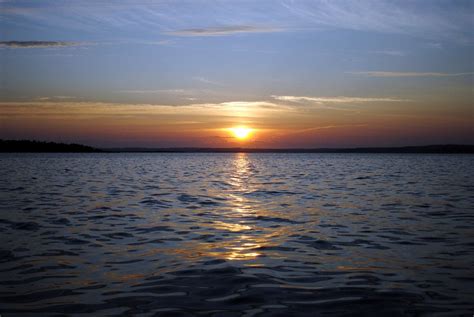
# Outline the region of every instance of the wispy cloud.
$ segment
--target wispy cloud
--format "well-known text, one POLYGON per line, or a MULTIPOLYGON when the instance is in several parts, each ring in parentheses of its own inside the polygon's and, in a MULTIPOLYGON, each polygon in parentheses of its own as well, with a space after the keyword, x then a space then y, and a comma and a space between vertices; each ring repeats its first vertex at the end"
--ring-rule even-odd
POLYGON ((371 51, 371 53, 376 54, 392 56, 398 56, 400 57, 408 55, 403 51, 397 50, 379 50, 377 51, 371 51))
POLYGON ((432 48, 438 49, 442 49, 443 48, 443 44, 442 44, 438 42, 429 42, 431 43, 427 43, 426 46, 432 48))
POLYGON ((128 41, 125 41, 111 42, 108 44, 132 44, 149 45, 168 46, 172 45, 175 43, 173 41, 169 40, 155 40, 157 41, 149 40, 132 40, 128 41))
POLYGON ((84 45, 86 43, 78 42, 56 41, 0 41, 0 47, 15 48, 46 48, 63 47, 67 47, 84 45))
POLYGON ((346 128, 351 127, 349 128, 360 127, 364 127, 369 125, 367 124, 350 124, 346 125, 331 125, 321 126, 304 129, 298 130, 291 133, 292 134, 296 134, 309 132, 321 130, 332 129, 346 128))
POLYGON ((410 2, 398 1, 365 0, 357 1, 301 1, 283 0, 282 4, 292 13, 299 16, 302 20, 326 28, 334 28, 383 33, 403 34, 430 39, 443 39, 452 41, 467 42, 473 41, 469 32, 472 28, 472 7, 468 4, 446 5, 447 3, 431 1, 428 9, 424 1, 414 1, 410 2))
POLYGON ((182 89, 153 89, 149 90, 119 90, 115 92, 119 93, 136 94, 163 94, 161 93, 168 94, 185 94, 190 92, 190 90, 182 89))
POLYGON ((4 102, 0 101, 0 119, 13 116, 27 116, 31 117, 49 115, 57 117, 66 117, 75 116, 94 117, 106 115, 112 117, 135 116, 147 117, 154 116, 177 115, 206 118, 206 120, 212 120, 217 117, 235 118, 249 117, 247 118, 255 117, 266 118, 270 115, 275 114, 281 115, 280 111, 287 111, 289 107, 275 103, 264 101, 233 101, 217 103, 190 103, 182 105, 158 104, 132 104, 65 100, 61 102, 49 98, 47 99, 36 99, 31 101, 9 102, 4 102))
POLYGON ((77 99, 77 97, 71 96, 63 96, 60 95, 56 96, 48 96, 38 97, 33 100, 40 101, 49 101, 60 100, 64 100, 77 99))
POLYGON ((193 77, 193 79, 202 83, 209 84, 217 86, 226 86, 221 83, 214 81, 208 79, 204 77, 193 77))
POLYGON ((389 77, 387 78, 396 77, 453 77, 473 75, 474 72, 451 73, 435 72, 398 72, 376 71, 366 71, 362 72, 348 72, 346 73, 357 75, 363 75, 371 77, 389 77))
POLYGON ((404 102, 411 101, 407 99, 389 98, 382 98, 360 97, 347 97, 343 96, 333 97, 319 97, 297 96, 284 96, 272 95, 271 97, 277 100, 283 101, 294 102, 313 102, 318 104, 331 103, 356 103, 379 102, 404 102))
POLYGON ((218 106, 222 106, 227 108, 240 109, 253 109, 251 108, 257 109, 257 108, 269 110, 288 110, 292 109, 286 106, 266 101, 231 101, 229 102, 225 102, 218 104, 218 106))
POLYGON ((300 1, 288 0, 251 2, 247 1, 142 1, 138 3, 132 0, 116 1, 95 1, 92 6, 90 1, 82 0, 71 1, 59 0, 54 2, 46 1, 10 1, 4 2, 0 11, 0 19, 10 20, 17 19, 15 26, 25 21, 39 28, 52 27, 94 33, 114 32, 110 35, 120 35, 122 30, 129 34, 131 30, 164 33, 177 36, 224 36, 241 33, 252 33, 275 32, 287 30, 307 30, 342 29, 367 32, 402 34, 424 38, 437 42, 445 40, 472 43, 472 4, 468 1, 412 1, 350 0, 332 1, 324 0, 300 1))
POLYGON ((142 89, 122 90, 118 90, 113 92, 122 94, 143 95, 155 95, 174 96, 178 96, 185 99, 190 100, 197 100, 196 96, 197 97, 213 95, 216 95, 217 92, 215 90, 207 89, 190 89, 179 88, 175 89, 142 89))
POLYGON ((279 32, 284 30, 280 28, 266 27, 262 27, 242 25, 236 26, 223 26, 217 27, 199 28, 195 28, 185 29, 168 32, 165 33, 169 35, 182 36, 190 36, 194 37, 213 36, 224 36, 237 34, 242 33, 262 33, 279 32))
POLYGON ((153 45, 168 45, 173 44, 173 41, 169 40, 162 40, 158 41, 146 41, 138 42, 142 44, 153 45))

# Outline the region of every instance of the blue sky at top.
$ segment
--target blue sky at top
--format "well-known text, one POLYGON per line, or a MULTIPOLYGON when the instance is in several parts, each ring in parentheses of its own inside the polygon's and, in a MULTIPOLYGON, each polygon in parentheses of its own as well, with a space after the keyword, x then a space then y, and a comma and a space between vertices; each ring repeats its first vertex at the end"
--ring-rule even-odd
MULTIPOLYGON (((305 94, 312 93, 330 95, 361 92, 371 95, 383 89, 392 94, 414 82, 413 78, 392 81, 391 87, 380 87, 372 78, 354 73, 371 71, 433 73, 460 73, 472 71, 472 1, 234 1, 2 1, 0 13, 1 41, 68 41, 74 46, 45 47, 26 49, 2 49, 4 71, 8 73, 7 86, 23 87, 18 93, 33 95, 41 91, 56 94, 71 93, 92 98, 141 100, 153 97, 157 92, 146 94, 144 90, 173 90, 194 89, 210 99, 228 98, 234 94, 254 99, 263 94, 305 94), (136 96, 139 89, 145 96, 136 96)), ((424 81, 416 80, 416 86, 432 85, 432 75, 424 81)), ((471 78, 454 79, 462 84, 471 78)))

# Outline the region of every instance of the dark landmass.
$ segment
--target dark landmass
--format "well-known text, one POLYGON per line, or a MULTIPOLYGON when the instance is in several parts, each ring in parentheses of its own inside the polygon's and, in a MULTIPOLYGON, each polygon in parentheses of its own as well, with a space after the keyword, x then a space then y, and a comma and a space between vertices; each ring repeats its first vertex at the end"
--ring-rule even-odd
POLYGON ((322 148, 278 149, 237 148, 116 148, 102 149, 106 152, 139 152, 186 153, 237 153, 241 152, 246 153, 440 153, 444 154, 457 153, 474 154, 474 145, 456 145, 449 144, 445 145, 410 146, 400 147, 371 147, 349 148, 322 148))
POLYGON ((129 152, 158 153, 237 153, 241 152, 246 153, 435 153, 446 154, 455 153, 474 154, 474 145, 456 145, 452 144, 440 145, 414 146, 394 147, 370 147, 348 148, 312 148, 278 149, 240 148, 108 148, 100 149, 88 146, 77 144, 69 144, 50 142, 23 140, 0 140, 0 152, 99 152, 106 153, 129 152))
POLYGON ((68 144, 51 142, 47 142, 26 140, 0 140, 0 152, 82 152, 102 152, 102 150, 98 149, 88 146, 77 144, 68 144))

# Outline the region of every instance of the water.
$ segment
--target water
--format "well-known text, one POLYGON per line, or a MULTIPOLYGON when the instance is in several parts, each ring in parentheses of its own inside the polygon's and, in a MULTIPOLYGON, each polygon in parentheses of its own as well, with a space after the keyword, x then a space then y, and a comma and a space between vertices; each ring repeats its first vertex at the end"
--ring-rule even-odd
POLYGON ((313 316, 319 313, 331 315, 472 315, 474 308, 474 156, 462 155, 324 154, 1 154, 0 159, 0 312, 3 316, 68 314, 167 316, 209 315, 218 316, 313 316))

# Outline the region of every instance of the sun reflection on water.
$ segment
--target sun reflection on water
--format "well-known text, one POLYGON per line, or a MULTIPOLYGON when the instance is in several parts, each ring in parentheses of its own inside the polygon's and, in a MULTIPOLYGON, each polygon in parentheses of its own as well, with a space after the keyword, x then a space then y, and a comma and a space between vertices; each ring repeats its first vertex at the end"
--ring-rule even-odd
POLYGON ((251 228, 253 227, 244 224, 236 223, 230 223, 219 221, 214 221, 214 223, 213 224, 216 229, 227 230, 233 232, 240 232, 253 229, 251 228))
POLYGON ((235 236, 233 239, 226 241, 224 247, 225 251, 214 255, 228 260, 251 260, 256 258, 262 254, 257 251, 265 242, 256 235, 249 234, 257 229, 254 224, 244 218, 256 214, 256 210, 252 205, 251 201, 243 195, 251 189, 250 182, 253 174, 251 162, 247 153, 236 153, 232 164, 233 170, 229 181, 232 186, 232 191, 229 196, 231 200, 232 211, 231 216, 227 218, 225 222, 217 222, 221 226, 225 223, 225 228, 229 231, 243 233, 239 236, 235 236))
POLYGON ((199 237, 190 241, 182 242, 179 249, 172 248, 165 251, 182 256, 191 261, 211 257, 231 261, 250 261, 262 256, 262 249, 274 243, 273 239, 278 239, 283 228, 268 228, 262 227, 258 220, 260 216, 267 216, 256 201, 246 195, 257 189, 251 179, 259 172, 255 168, 248 154, 244 153, 236 153, 228 167, 230 176, 226 181, 231 186, 225 191, 227 207, 220 209, 206 210, 213 215, 212 221, 202 222, 203 227, 194 233, 199 237))

